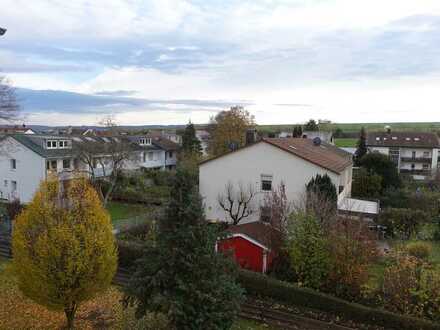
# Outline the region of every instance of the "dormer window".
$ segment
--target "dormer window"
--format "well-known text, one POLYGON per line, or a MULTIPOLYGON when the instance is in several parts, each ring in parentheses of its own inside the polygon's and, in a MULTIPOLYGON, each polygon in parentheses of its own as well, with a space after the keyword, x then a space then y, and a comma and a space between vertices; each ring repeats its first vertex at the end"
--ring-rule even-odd
POLYGON ((420 141, 420 138, 416 137, 415 136, 414 141, 420 141))
POLYGON ((60 140, 59 143, 59 148, 68 148, 68 141, 66 140, 60 140))
POLYGON ((140 138, 139 143, 141 145, 151 145, 151 138, 140 138))
POLYGON ((56 149, 57 147, 57 141, 55 140, 48 140, 47 142, 46 140, 46 145, 47 149, 56 149))
POLYGON ((376 137, 376 141, 380 141, 380 137, 376 137))

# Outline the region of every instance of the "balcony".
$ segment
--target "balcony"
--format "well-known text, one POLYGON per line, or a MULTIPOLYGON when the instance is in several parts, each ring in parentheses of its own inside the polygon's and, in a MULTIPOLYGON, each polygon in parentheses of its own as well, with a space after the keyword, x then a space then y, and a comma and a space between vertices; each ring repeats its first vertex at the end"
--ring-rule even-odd
POLYGON ((405 162, 418 163, 432 163, 432 158, 430 157, 401 157, 401 161, 405 162))
POLYGON ((420 175, 427 176, 431 175, 431 170, 415 169, 400 169, 400 173, 405 174, 416 175, 420 175))

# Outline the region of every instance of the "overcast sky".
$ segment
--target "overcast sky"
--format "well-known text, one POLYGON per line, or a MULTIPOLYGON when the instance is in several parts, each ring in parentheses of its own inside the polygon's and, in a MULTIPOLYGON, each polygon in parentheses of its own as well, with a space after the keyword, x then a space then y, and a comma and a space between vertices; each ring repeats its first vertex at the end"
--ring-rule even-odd
POLYGON ((310 118, 349 122, 440 121, 440 0, 259 0, 241 1, 219 0, 1 0, 0 26, 9 29, 0 40, 0 68, 18 89, 27 124, 96 124, 102 116, 112 113, 121 124, 183 124, 191 120, 197 123, 207 122, 210 116, 232 104, 241 104, 254 114, 259 124, 282 124, 303 122, 310 118))

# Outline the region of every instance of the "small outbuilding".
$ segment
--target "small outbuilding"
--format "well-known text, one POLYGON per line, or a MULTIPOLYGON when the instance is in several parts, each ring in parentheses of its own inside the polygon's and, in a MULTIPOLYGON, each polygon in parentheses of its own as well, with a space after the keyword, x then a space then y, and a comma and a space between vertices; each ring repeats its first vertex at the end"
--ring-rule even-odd
POLYGON ((217 242, 217 251, 225 253, 230 253, 234 259, 239 265, 242 268, 257 272, 266 273, 271 267, 278 250, 279 245, 281 241, 281 233, 270 225, 262 222, 253 222, 240 225, 232 226, 228 228, 226 236, 217 242))

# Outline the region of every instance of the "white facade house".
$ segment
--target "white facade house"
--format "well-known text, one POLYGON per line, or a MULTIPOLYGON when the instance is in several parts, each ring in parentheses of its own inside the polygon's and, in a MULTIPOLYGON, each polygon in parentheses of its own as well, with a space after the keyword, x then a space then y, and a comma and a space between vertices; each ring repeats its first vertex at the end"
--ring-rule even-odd
POLYGON ((238 187, 253 187, 256 195, 252 203, 253 213, 241 222, 245 223, 260 220, 260 209, 265 195, 282 183, 285 185, 286 194, 289 201, 295 203, 301 201, 304 197, 307 183, 318 174, 322 175, 327 174, 331 179, 338 191, 338 204, 351 195, 352 171, 352 159, 351 155, 329 144, 301 138, 266 138, 258 142, 222 156, 202 162, 200 166, 199 190, 204 202, 207 219, 211 221, 232 221, 220 206, 218 199, 219 195, 225 194, 226 187, 229 183, 238 190, 238 187))
POLYGON ((146 136, 132 137, 109 137, 34 135, 16 134, 3 137, 0 141, 0 198, 8 200, 18 199, 23 203, 27 203, 31 200, 41 181, 51 176, 55 176, 62 180, 72 179, 74 172, 91 173, 96 177, 111 174, 111 165, 110 156, 105 154, 105 143, 126 143, 131 148, 132 158, 124 162, 123 170, 137 170, 142 168, 155 169, 170 169, 176 167, 178 145, 170 141, 155 140, 146 136), (80 155, 81 145, 93 145, 92 166, 88 165, 80 155))
POLYGON ((368 133, 367 140, 367 147, 370 152, 378 152, 389 156, 396 165, 400 173, 411 175, 414 179, 423 180, 429 179, 433 177, 439 168, 439 154, 440 142, 439 138, 435 133, 419 132, 394 132, 390 130, 384 132, 374 132, 368 133))

